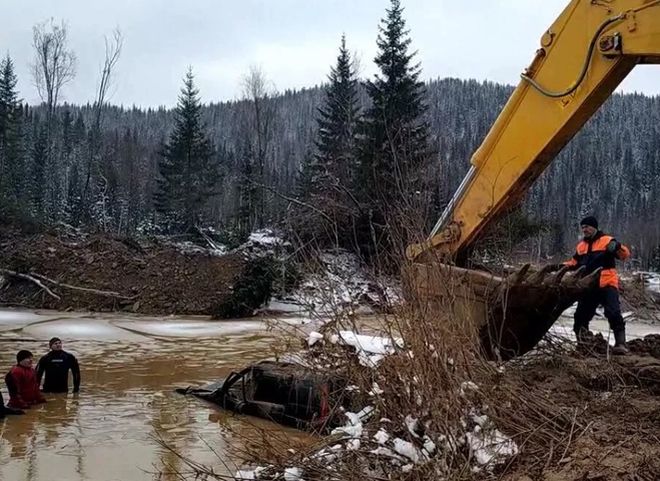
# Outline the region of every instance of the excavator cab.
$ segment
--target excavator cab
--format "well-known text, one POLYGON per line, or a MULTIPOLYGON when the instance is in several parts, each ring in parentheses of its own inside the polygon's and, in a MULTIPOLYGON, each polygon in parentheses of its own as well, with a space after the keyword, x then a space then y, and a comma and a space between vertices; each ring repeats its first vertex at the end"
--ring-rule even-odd
POLYGON ((518 205, 532 184, 562 149, 606 100, 637 64, 660 64, 660 0, 604 0, 594 1, 572 0, 543 36, 533 61, 521 76, 521 80, 481 145, 471 158, 471 167, 425 242, 408 246, 406 255, 411 264, 403 272, 407 290, 414 299, 435 303, 450 303, 456 318, 470 318, 478 331, 483 353, 490 358, 509 359, 532 350, 565 309, 598 284, 599 271, 584 277, 582 270, 569 272, 568 268, 546 267, 536 271, 528 266, 506 276, 499 276, 478 270, 467 269, 459 262, 489 226, 518 205))

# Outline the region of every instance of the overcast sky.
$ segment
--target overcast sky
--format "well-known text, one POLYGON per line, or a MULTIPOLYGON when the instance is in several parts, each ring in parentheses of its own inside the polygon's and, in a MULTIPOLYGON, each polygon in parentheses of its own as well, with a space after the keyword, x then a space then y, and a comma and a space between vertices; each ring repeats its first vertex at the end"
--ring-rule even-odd
MULTIPOLYGON (((378 24, 390 0, 188 0, 184 2, 161 0, 0 0, 0 14, 3 18, 0 34, 0 54, 9 53, 15 61, 21 97, 31 103, 39 101, 28 71, 32 59, 32 25, 51 17, 68 22, 70 43, 78 58, 77 76, 63 91, 64 100, 75 103, 92 102, 104 48, 103 37, 118 26, 124 35, 124 49, 119 63, 111 103, 126 105, 154 106, 175 104, 182 78, 188 65, 192 66, 204 102, 232 99, 239 97, 241 78, 251 65, 260 65, 278 90, 317 85, 325 80, 330 66, 335 60, 341 34, 346 33, 349 49, 361 58, 362 76, 372 75, 378 24)), ((485 79, 512 84, 518 83, 520 72, 529 64, 541 36, 568 2, 562 0, 403 0, 406 20, 423 69, 423 78, 451 77, 485 79)), ((660 69, 644 66, 636 69, 620 90, 660 94, 660 69)))

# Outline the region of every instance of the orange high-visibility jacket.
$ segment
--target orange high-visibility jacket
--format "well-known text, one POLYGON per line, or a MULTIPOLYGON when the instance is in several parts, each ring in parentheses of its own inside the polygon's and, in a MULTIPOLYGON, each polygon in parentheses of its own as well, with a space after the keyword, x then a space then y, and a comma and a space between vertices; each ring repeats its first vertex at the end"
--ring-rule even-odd
POLYGON ((613 237, 598 231, 591 239, 583 240, 578 243, 576 248, 576 252, 570 260, 563 263, 566 265, 579 267, 586 266, 586 274, 591 273, 597 269, 602 268, 600 275, 599 287, 619 287, 619 282, 615 264, 615 259, 624 260, 630 257, 630 249, 621 243, 619 249, 612 253, 607 250, 609 244, 617 241, 613 237))

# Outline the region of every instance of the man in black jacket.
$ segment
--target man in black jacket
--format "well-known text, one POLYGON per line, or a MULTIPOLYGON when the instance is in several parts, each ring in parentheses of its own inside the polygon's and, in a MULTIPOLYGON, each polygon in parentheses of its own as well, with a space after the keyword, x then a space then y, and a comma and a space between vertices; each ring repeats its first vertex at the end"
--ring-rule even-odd
POLYGON ((42 357, 39 361, 37 367, 37 380, 40 386, 42 377, 45 373, 45 377, 42 392, 63 393, 68 392, 68 373, 70 369, 73 377, 73 392, 76 393, 79 391, 81 379, 79 365, 75 356, 67 352, 62 349, 62 343, 59 338, 55 337, 49 341, 50 352, 42 357))

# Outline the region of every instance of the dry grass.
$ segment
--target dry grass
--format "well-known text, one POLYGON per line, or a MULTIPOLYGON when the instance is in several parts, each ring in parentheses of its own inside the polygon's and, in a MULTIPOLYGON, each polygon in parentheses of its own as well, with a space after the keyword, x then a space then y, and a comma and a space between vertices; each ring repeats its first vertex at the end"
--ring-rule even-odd
MULTIPOLYGON (((305 351, 304 358, 311 367, 322 372, 332 371, 358 388, 350 393, 357 405, 375 407, 374 415, 365 423, 359 446, 337 436, 318 437, 306 445, 292 448, 287 440, 264 434, 251 439, 246 450, 235 454, 238 461, 253 466, 269 466, 260 473, 260 479, 284 479, 284 470, 294 466, 302 469, 305 481, 425 480, 520 479, 524 476, 539 480, 551 475, 557 480, 608 479, 626 470, 638 477, 620 478, 631 481, 649 481, 658 473, 660 417, 656 394, 637 379, 630 367, 622 366, 605 358, 580 357, 565 339, 548 336, 535 352, 505 364, 488 361, 482 357, 475 322, 467 311, 462 311, 452 290, 452 279, 436 279, 447 291, 441 300, 432 303, 416 299, 369 319, 367 324, 353 313, 351 306, 334 304, 330 317, 324 316, 321 331, 327 338, 344 330, 367 329, 403 339, 404 348, 387 358, 375 369, 365 368, 347 347, 328 343, 305 351), (519 453, 493 465, 481 465, 466 440, 466 433, 475 432, 475 419, 487 419, 481 430, 497 430, 515 442, 519 453), (421 453, 428 438, 438 447, 425 462, 415 464, 373 452, 379 445, 372 436, 382 428, 391 436, 410 443, 421 453), (607 460, 624 456, 626 461, 610 467, 607 460), (340 455, 332 450, 335 445, 341 445, 340 455), (410 419, 418 420, 411 430, 410 419), (376 383, 382 392, 374 393, 376 383)), ((207 468, 187 460, 192 479, 223 479, 207 468)), ((285 350, 299 349, 304 332, 288 332, 285 350)))

